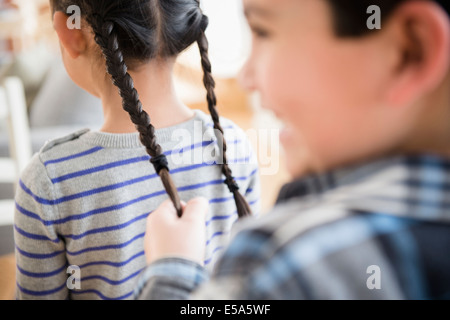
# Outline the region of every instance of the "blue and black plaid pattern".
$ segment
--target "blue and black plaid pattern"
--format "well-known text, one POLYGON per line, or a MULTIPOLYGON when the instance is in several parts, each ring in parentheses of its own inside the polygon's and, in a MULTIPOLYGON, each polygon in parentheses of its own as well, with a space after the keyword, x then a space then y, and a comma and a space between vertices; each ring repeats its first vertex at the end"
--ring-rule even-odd
MULTIPOLYGON (((282 189, 276 207, 272 213, 238 233, 220 261, 211 279, 194 292, 194 297, 204 299, 417 299, 450 299, 450 257, 447 252, 450 245, 450 159, 431 155, 395 157, 295 181, 282 189), (375 288, 370 285, 373 267, 379 271, 378 284, 375 288)), ((149 285, 146 292, 162 290, 161 286, 149 285)), ((204 270, 197 268, 195 277, 199 279, 204 270)))

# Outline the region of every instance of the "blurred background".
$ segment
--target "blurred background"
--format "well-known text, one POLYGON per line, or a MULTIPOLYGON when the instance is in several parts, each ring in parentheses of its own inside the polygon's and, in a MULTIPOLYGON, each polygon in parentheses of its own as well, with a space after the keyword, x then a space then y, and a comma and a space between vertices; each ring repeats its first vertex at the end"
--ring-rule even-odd
MULTIPOLYGON (((60 58, 59 45, 52 26, 48 0, 0 0, 0 300, 14 299, 15 275, 13 228, 14 192, 20 173, 27 164, 33 153, 37 152, 47 140, 56 138, 83 128, 99 129, 103 119, 100 101, 77 87, 66 74, 60 58)), ((273 139, 278 126, 273 116, 259 107, 257 95, 247 93, 241 89, 237 80, 238 74, 249 53, 251 43, 249 31, 242 13, 241 0, 203 0, 202 7, 211 20, 207 33, 210 43, 210 56, 217 85, 218 105, 220 114, 233 120, 247 132, 256 152, 260 157, 262 192, 262 213, 266 212, 273 204, 280 186, 288 180, 277 139, 273 139)), ((205 90, 202 83, 202 74, 198 49, 194 46, 180 56, 175 70, 177 90, 182 100, 190 107, 207 111, 205 90)))

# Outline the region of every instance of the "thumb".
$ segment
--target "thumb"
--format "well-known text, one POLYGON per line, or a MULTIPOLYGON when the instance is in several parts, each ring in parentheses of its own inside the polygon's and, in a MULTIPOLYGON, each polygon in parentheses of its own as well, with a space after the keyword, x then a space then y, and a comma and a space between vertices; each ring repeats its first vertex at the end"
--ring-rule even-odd
POLYGON ((199 219, 204 220, 209 210, 209 201, 205 198, 201 197, 197 197, 189 201, 185 207, 183 211, 183 218, 190 219, 199 219))

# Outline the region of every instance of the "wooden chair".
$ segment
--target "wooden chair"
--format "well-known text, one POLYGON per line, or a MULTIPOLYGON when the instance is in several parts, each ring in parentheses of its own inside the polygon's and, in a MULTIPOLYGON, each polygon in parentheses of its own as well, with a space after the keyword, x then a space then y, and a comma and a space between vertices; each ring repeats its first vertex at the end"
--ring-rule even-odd
MULTIPOLYGON (((16 188, 20 174, 30 160, 32 155, 32 151, 30 133, 28 122, 27 110, 23 85, 20 79, 15 77, 9 77, 0 82, 0 120, 4 121, 6 125, 9 144, 10 157, 6 158, 0 158, 0 183, 12 183, 16 188)), ((14 203, 13 198, 6 200, 0 200, 0 225, 13 225, 14 203)))

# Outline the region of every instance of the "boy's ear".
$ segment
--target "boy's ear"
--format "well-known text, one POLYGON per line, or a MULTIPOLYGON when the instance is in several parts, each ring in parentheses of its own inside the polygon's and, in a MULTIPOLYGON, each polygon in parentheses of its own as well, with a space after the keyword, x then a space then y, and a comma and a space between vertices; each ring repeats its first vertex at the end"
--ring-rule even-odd
POLYGON ((69 29, 67 25, 68 16, 62 12, 57 11, 54 15, 53 22, 54 28, 57 34, 61 44, 65 51, 69 54, 71 58, 76 59, 86 50, 87 46, 87 42, 84 35, 80 29, 69 29))
POLYGON ((394 12, 386 26, 393 37, 393 41, 396 46, 396 64, 392 72, 393 79, 388 89, 388 102, 392 105, 403 105, 411 103, 438 87, 446 77, 449 71, 450 63, 450 22, 447 14, 433 1, 407 1, 394 12))

